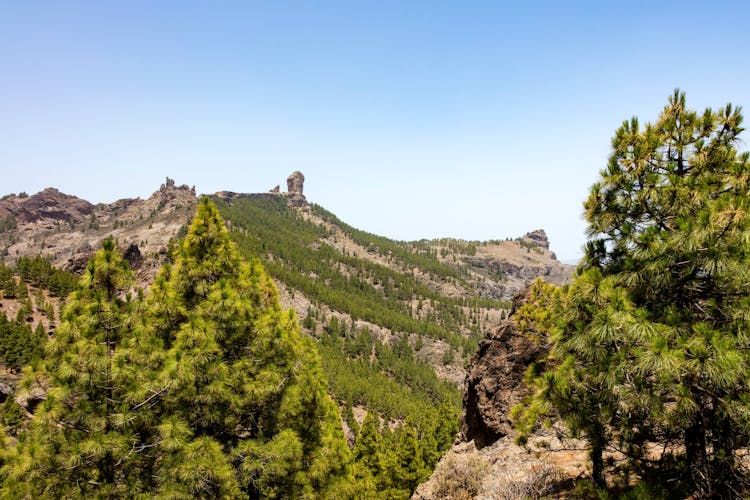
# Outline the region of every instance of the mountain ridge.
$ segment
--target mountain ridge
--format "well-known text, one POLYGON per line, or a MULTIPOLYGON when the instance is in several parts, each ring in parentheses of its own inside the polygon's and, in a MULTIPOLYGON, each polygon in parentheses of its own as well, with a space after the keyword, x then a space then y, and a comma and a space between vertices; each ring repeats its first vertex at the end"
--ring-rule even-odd
MULTIPOLYGON (((123 249, 134 243, 142 256, 165 255, 170 238, 175 237, 191 215, 198 198, 194 188, 177 184, 168 177, 165 183, 147 199, 123 198, 110 203, 93 204, 77 196, 63 193, 52 186, 30 196, 9 194, 0 199, 0 258, 7 263, 13 263, 16 256, 40 254, 50 258, 55 265, 75 271, 105 237, 113 236, 123 249)), ((483 274, 510 274, 511 283, 505 286, 481 286, 478 295, 507 300, 523 288, 522 284, 512 283, 514 276, 525 282, 539 275, 546 276, 553 282, 563 282, 569 275, 573 267, 558 262, 554 253, 549 251, 549 241, 543 229, 536 229, 512 241, 506 240, 470 241, 448 238, 407 242, 390 240, 402 244, 425 244, 440 252, 439 260, 450 264, 450 258, 462 257, 475 271, 484 270, 483 274), (459 247, 475 248, 474 255, 458 251, 459 247)), ((317 205, 309 204, 303 194, 304 175, 296 171, 288 179, 288 192, 281 192, 278 186, 266 193, 238 193, 230 191, 220 191, 211 195, 229 202, 243 198, 260 199, 286 198, 290 204, 315 223, 333 226, 341 224, 340 220, 317 205), (334 222, 324 220, 333 216, 334 222)), ((365 259, 377 260, 372 253, 348 240, 338 243, 338 249, 355 251, 365 259)), ((143 271, 138 274, 143 281, 153 277, 153 272, 143 271)))

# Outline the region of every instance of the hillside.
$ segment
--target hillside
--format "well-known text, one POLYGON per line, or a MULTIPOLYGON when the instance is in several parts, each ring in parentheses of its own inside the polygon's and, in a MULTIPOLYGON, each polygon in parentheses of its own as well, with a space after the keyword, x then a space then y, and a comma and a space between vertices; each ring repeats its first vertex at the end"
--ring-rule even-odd
MULTIPOLYGON (((510 298, 538 275, 553 283, 562 283, 570 275, 571 267, 557 261, 543 230, 533 231, 515 240, 469 241, 446 239, 398 242, 353 228, 319 205, 309 204, 304 195, 304 175, 295 172, 287 181, 288 191, 273 190, 267 193, 245 194, 222 191, 213 196, 245 255, 258 255, 279 286, 283 306, 295 308, 309 333, 316 337, 328 330, 332 318, 356 331, 367 329, 373 338, 389 346, 404 337, 420 359, 432 366, 440 378, 460 385, 464 377, 463 365, 487 330, 494 329, 505 316, 510 298)), ((198 201, 194 190, 169 179, 149 199, 122 199, 110 204, 93 204, 50 187, 34 195, 7 195, 0 200, 0 254, 4 263, 12 266, 20 256, 42 255, 58 267, 77 273, 104 238, 112 235, 137 273, 138 286, 145 288, 167 257, 170 240, 181 237, 198 201)))
POLYGON ((29 197, 26 193, 7 195, 0 199, 0 255, 6 264, 14 264, 18 257, 42 255, 49 258, 54 265, 73 271, 80 271, 90 257, 106 237, 112 236, 124 251, 133 245, 128 258, 136 270, 139 284, 144 285, 153 279, 161 263, 165 260, 169 241, 180 234, 194 214, 197 200, 194 190, 186 185, 176 186, 173 180, 168 179, 149 199, 131 198, 121 199, 109 204, 94 204, 71 195, 64 194, 54 188, 48 188, 29 197))
MULTIPOLYGON (((404 446, 402 434, 390 432, 394 429, 413 428, 417 436, 433 439, 422 452, 424 465, 413 473, 410 488, 426 478, 443 450, 452 442, 457 428, 466 363, 487 331, 494 330, 507 315, 511 297, 537 275, 555 283, 563 283, 572 269, 556 260, 543 230, 535 230, 519 238, 483 242, 446 239, 399 242, 353 228, 319 205, 308 203, 303 193, 304 177, 298 172, 288 178, 287 193, 276 189, 267 193, 243 194, 225 191, 211 195, 244 259, 260 261, 278 286, 282 307, 295 309, 305 332, 317 340, 330 393, 340 405, 345 433, 352 446, 367 414, 374 411, 383 422, 377 432, 382 447, 370 452, 379 455, 404 446)), ((95 205, 50 188, 32 196, 10 195, 0 200, 0 253, 8 266, 14 266, 22 257, 40 255, 58 267, 78 273, 102 240, 111 235, 136 272, 136 288, 146 289, 163 263, 172 259, 174 244, 182 236, 198 202, 194 190, 168 179, 148 200, 126 199, 110 204, 95 205)), ((18 300, 7 299, 4 310, 12 313, 22 308, 18 300)), ((49 331, 55 326, 48 320, 44 323, 49 331)))

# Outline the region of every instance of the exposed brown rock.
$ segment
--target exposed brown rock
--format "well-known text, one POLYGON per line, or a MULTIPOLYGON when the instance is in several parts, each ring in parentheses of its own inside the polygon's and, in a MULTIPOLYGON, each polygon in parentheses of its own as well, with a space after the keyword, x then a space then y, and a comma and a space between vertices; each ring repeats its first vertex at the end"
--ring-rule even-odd
MULTIPOLYGON (((464 387, 464 410, 458 439, 440 461, 429 480, 419 486, 411 499, 426 500, 452 498, 472 498, 484 500, 536 498, 551 494, 553 498, 570 498, 564 494, 571 489, 573 479, 581 476, 585 471, 587 451, 580 441, 562 443, 553 432, 538 432, 530 437, 528 444, 542 451, 534 453, 514 443, 514 435, 509 417, 509 410, 523 399, 528 390, 523 382, 524 374, 530 365, 546 353, 546 348, 533 342, 517 331, 512 316, 483 341, 470 363, 464 387)), ((528 299, 529 287, 513 298, 513 312, 528 299)))
POLYGON ((303 194, 304 176, 301 172, 295 170, 287 179, 288 194, 296 193, 301 195, 303 194))
POLYGON ((536 245, 549 250, 549 241, 547 235, 543 229, 538 229, 527 233, 523 238, 536 244, 536 245))
POLYGON ((54 188, 46 188, 46 189, 29 197, 23 197, 12 196, 0 202, 0 217, 11 215, 15 218, 18 224, 32 223, 44 220, 71 223, 80 223, 86 221, 92 212, 94 206, 90 203, 75 196, 65 194, 54 188))
POLYGON ((303 192, 304 182, 305 179, 303 174, 298 171, 294 171, 287 179, 287 183, 288 193, 287 193, 289 205, 293 207, 306 207, 308 204, 303 192))
POLYGON ((413 495, 412 500, 464 499, 487 500, 516 500, 524 498, 572 498, 558 495, 571 487, 566 478, 579 476, 581 469, 575 465, 581 461, 585 461, 585 453, 541 453, 537 456, 530 454, 523 448, 514 444, 511 436, 507 436, 482 449, 475 447, 473 442, 456 444, 445 454, 436 467, 430 479, 418 487, 413 495))
POLYGON ((50 188, 29 197, 9 196, 0 201, 0 222, 9 217, 16 223, 10 228, 5 222, 6 230, 0 232, 0 258, 12 265, 16 256, 40 254, 49 258, 53 264, 78 273, 86 268, 87 261, 105 238, 112 236, 123 251, 133 246, 130 257, 140 286, 150 282, 164 261, 164 256, 158 253, 192 217, 197 201, 194 190, 186 185, 176 186, 175 181, 168 178, 149 199, 121 199, 109 204, 102 203, 95 205, 76 197, 62 193, 56 189, 50 188), (140 257, 135 252, 136 247, 140 257))
POLYGON ((127 261, 132 269, 139 269, 143 262, 143 257, 137 244, 131 243, 128 247, 123 254, 123 258, 127 261))
POLYGON ((468 265, 470 269, 488 278, 477 284, 477 292, 479 296, 507 300, 521 291, 537 277, 542 277, 545 281, 559 285, 569 281, 572 274, 573 267, 557 261, 552 252, 539 248, 537 252, 527 252, 515 242, 505 242, 494 246, 501 251, 492 253, 490 247, 480 247, 476 255, 463 256, 462 260, 468 265), (516 254, 512 254, 515 248, 516 254))
MULTIPOLYGON (((537 344, 516 330, 513 318, 504 321, 498 329, 490 334, 480 344, 470 363, 464 386, 464 396, 460 438, 464 441, 474 441, 477 448, 489 445, 512 432, 509 411, 516 404, 520 402, 527 390, 523 383, 524 375, 529 366, 545 352, 545 348, 537 344)), ((514 301, 514 309, 518 305, 520 301, 514 301)))

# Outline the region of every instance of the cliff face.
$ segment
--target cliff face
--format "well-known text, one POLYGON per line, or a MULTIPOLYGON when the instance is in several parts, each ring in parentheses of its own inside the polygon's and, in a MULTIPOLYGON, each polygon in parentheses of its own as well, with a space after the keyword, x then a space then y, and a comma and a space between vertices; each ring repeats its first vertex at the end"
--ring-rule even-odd
POLYGON ((89 217, 94 208, 92 204, 77 197, 65 194, 54 188, 48 188, 30 197, 10 196, 0 201, 0 218, 14 217, 17 224, 26 226, 40 222, 42 227, 48 226, 55 221, 64 221, 74 223, 81 223, 89 217))

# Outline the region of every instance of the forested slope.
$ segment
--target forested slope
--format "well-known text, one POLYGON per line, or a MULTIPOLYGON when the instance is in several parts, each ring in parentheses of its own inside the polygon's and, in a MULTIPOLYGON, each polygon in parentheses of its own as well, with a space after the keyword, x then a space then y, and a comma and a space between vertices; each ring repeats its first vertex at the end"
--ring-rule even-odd
MULTIPOLYGON (((507 297, 522 283, 537 275, 562 276, 567 271, 548 250, 545 236, 541 240, 532 233, 514 241, 470 242, 449 239, 413 242, 395 241, 351 227, 321 207, 283 193, 227 196, 213 196, 242 257, 252 262, 260 260, 278 288, 281 305, 297 311, 303 331, 315 339, 329 393, 339 405, 344 429, 355 458, 352 473, 365 497, 405 498, 425 479, 457 432, 464 364, 476 348, 477 340, 507 315, 507 297)), ((30 197, 10 197, 5 200, 6 219, 17 222, 3 230, 2 302, 7 320, 1 324, 5 395, 16 387, 22 366, 41 358, 48 338, 55 340, 63 298, 76 287, 77 276, 54 265, 80 272, 101 238, 111 235, 135 273, 136 281, 129 285, 131 294, 152 295, 150 278, 162 263, 174 262, 187 226, 179 225, 191 203, 187 187, 175 188, 170 179, 142 208, 139 200, 92 207, 81 200, 49 190, 30 197), (159 231, 159 239, 137 233, 140 226, 149 231, 159 231), (120 204, 133 218, 119 222, 120 204), (91 210, 84 223, 72 216, 91 210)), ((44 386, 9 397, 2 410, 2 420, 11 444, 45 394, 44 386)))
POLYGON ((284 292, 281 298, 298 310, 305 330, 317 340, 331 394, 339 401, 351 440, 364 462, 381 464, 371 467, 381 492, 388 490, 396 497, 413 488, 433 467, 442 452, 451 444, 457 430, 464 365, 487 330, 495 328, 507 314, 506 285, 529 276, 549 274, 549 268, 564 269, 543 245, 527 237, 516 241, 470 242, 446 239, 434 241, 401 242, 364 232, 346 224, 318 205, 293 206, 285 196, 263 194, 213 198, 232 229, 231 234, 244 256, 259 255, 264 265, 284 292), (363 433, 357 435, 365 414, 377 414, 382 420, 376 445, 363 452, 363 433), (405 460, 397 472, 384 466, 405 453, 403 440, 411 432, 418 438, 411 453, 422 458, 405 460), (398 494, 394 485, 400 481, 405 489, 398 494), (505 261, 494 257, 493 253, 511 257, 505 261), (524 259, 541 265, 524 267, 524 259), (369 461, 368 454, 378 459, 369 461))

